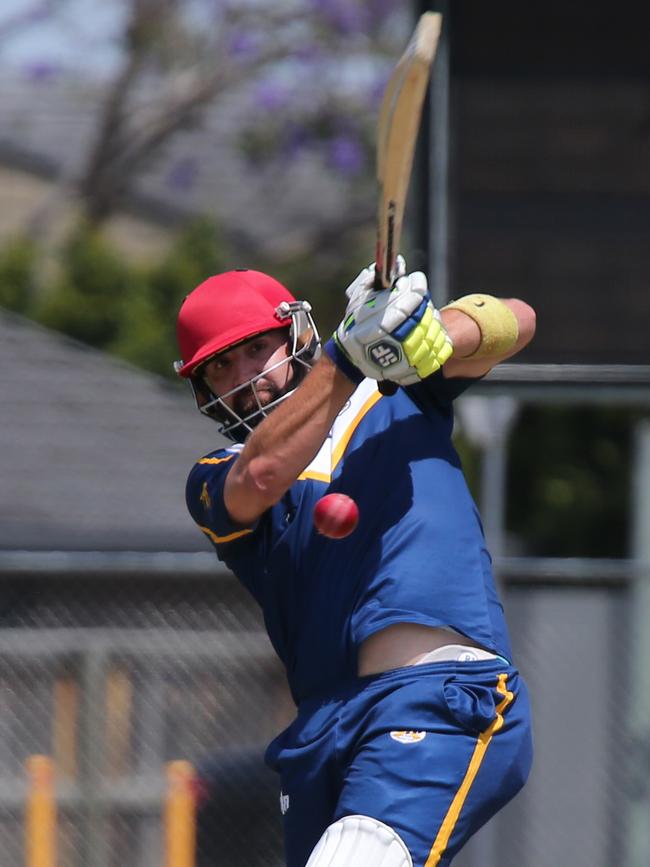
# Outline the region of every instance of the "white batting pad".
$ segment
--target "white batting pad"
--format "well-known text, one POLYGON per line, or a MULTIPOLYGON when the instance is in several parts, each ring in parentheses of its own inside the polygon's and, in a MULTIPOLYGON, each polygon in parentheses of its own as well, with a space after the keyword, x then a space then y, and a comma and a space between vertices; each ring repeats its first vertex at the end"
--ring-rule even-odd
POLYGON ((305 867, 360 867, 360 865, 372 865, 372 867, 412 867, 412 859, 404 842, 396 832, 388 826, 377 820, 363 815, 354 815, 344 817, 328 827, 314 849, 305 867))

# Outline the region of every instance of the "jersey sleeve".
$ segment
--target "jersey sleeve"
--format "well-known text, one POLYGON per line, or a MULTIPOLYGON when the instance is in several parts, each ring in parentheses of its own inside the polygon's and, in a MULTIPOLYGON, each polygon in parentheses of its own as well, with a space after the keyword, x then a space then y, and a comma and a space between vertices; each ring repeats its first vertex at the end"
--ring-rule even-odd
POLYGON ((441 368, 436 373, 413 385, 405 387, 405 391, 409 394, 416 404, 422 408, 433 406, 438 410, 449 411, 455 399, 465 392, 468 388, 482 378, 445 377, 441 368))
POLYGON ((256 527, 256 522, 248 526, 235 523, 230 517, 224 502, 224 487, 226 476, 238 457, 238 452, 233 449, 222 449, 199 460, 191 470, 186 484, 186 503, 191 516, 199 528, 215 546, 220 546, 252 534, 256 527))

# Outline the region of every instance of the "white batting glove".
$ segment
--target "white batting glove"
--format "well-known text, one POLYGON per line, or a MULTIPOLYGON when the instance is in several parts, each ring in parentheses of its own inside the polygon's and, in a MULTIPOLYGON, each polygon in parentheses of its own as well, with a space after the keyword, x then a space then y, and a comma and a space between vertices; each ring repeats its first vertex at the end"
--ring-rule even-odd
MULTIPOLYGON (((336 342, 352 363, 364 376, 378 380, 389 380, 399 385, 411 385, 436 372, 453 354, 453 345, 441 321, 439 312, 433 307, 428 291, 426 276, 421 272, 400 276, 391 290, 374 291, 374 266, 364 270, 346 291, 350 299, 345 316, 335 334, 336 342)), ((400 267, 402 274, 405 268, 402 260, 400 267)))
MULTIPOLYGON (((363 269, 360 273, 345 291, 345 293, 348 298, 348 305, 346 311, 346 319, 349 312, 362 304, 372 296, 375 290, 375 263, 371 263, 367 268, 363 269)), ((406 263, 403 255, 397 255, 395 265, 395 281, 400 278, 406 275, 406 263)))

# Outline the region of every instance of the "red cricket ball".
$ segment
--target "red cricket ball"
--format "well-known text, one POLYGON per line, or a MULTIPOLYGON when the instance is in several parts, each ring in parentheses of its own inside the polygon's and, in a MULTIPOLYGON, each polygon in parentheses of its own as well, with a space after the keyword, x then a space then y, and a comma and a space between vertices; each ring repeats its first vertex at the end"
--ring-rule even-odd
POLYGON ((359 508, 353 499, 343 493, 331 493, 318 500, 314 508, 313 517, 314 525, 320 534, 332 539, 343 539, 353 532, 359 521, 359 508))

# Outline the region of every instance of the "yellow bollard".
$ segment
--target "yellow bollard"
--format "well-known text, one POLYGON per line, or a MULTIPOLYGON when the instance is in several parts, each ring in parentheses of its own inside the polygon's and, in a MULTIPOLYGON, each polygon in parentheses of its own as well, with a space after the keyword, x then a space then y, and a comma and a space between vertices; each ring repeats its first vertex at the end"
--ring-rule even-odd
POLYGON ((55 867, 57 858, 56 846, 57 842, 57 823, 54 787, 54 763, 50 758, 42 755, 34 755, 27 758, 26 767, 28 782, 25 822, 25 867, 55 867))
POLYGON ((167 790, 164 821, 165 829, 165 867, 195 867, 196 823, 195 772, 190 762, 178 760, 170 762, 166 765, 167 779, 167 790))

